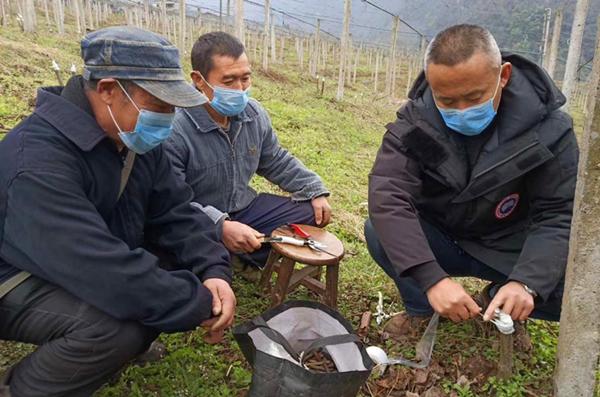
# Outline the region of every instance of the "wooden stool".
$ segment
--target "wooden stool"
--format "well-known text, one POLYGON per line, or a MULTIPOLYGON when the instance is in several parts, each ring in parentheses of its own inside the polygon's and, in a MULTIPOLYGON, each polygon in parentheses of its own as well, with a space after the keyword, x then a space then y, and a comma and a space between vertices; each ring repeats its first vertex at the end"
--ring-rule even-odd
MULTIPOLYGON (((278 243, 272 243, 272 248, 258 287, 267 291, 271 290, 272 306, 280 305, 285 299, 287 294, 302 285, 313 291, 323 298, 325 304, 332 308, 337 308, 337 299, 339 262, 344 255, 344 247, 340 240, 334 235, 322 229, 306 225, 301 225, 302 229, 311 235, 312 239, 326 245, 326 249, 330 254, 312 249, 306 245, 301 247, 293 245, 278 243), (275 286, 271 288, 271 276, 274 270, 278 274, 275 286), (326 266, 325 285, 320 280, 322 266, 326 266), (294 270, 296 263, 307 265, 299 270, 294 270)), ((286 236, 297 237, 290 228, 283 226, 273 231, 271 237, 286 236)))

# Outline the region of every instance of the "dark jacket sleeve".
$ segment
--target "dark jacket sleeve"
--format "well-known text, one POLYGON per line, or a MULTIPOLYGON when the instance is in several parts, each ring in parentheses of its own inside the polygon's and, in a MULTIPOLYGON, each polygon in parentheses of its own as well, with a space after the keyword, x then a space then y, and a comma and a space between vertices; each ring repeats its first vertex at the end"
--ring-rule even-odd
POLYGON ((417 280, 423 290, 427 289, 447 275, 435 260, 419 221, 413 198, 420 193, 421 189, 420 171, 417 163, 406 156, 400 149, 399 138, 389 131, 385 134, 369 179, 369 215, 381 244, 388 257, 400 275, 409 275, 417 280))
POLYGON ((212 294, 193 273, 187 270, 166 271, 159 268, 158 258, 140 247, 132 250, 123 241, 112 234, 92 203, 86 197, 80 175, 76 171, 56 170, 23 171, 13 179, 8 190, 4 231, 4 238, 0 247, 0 255, 9 263, 61 287, 79 298, 118 319, 136 320, 148 326, 167 332, 190 330, 211 316, 212 294))
POLYGON ((209 278, 219 278, 231 283, 231 270, 229 264, 229 254, 225 247, 219 242, 218 228, 205 213, 199 211, 190 204, 193 197, 192 188, 175 172, 165 152, 157 149, 158 162, 157 171, 150 201, 147 225, 148 238, 151 242, 168 251, 175 260, 175 265, 180 268, 193 271, 203 281, 209 278))
POLYGON ((565 274, 567 260, 574 194, 576 182, 578 162, 578 148, 570 119, 566 120, 569 116, 564 115, 556 122, 563 125, 568 124, 563 129, 565 133, 552 150, 555 157, 529 174, 527 180, 527 187, 530 197, 530 207, 532 222, 530 226, 526 240, 517 263, 508 279, 522 282, 537 292, 542 300, 547 300, 550 295, 565 274))

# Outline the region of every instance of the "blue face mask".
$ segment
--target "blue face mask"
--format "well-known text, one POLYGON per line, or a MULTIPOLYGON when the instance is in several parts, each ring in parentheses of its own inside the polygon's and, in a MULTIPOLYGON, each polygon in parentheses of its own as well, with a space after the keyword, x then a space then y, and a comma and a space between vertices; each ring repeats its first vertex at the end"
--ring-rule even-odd
POLYGON ((139 108, 119 83, 124 93, 138 111, 139 115, 135 126, 133 132, 124 132, 117 123, 109 106, 109 113, 113 121, 119 130, 119 137, 125 146, 137 154, 143 154, 158 146, 170 136, 172 130, 172 126, 175 113, 161 113, 149 111, 144 109, 140 110, 139 108))
POLYGON ((497 93, 500 82, 500 75, 499 77, 495 92, 489 100, 481 104, 470 107, 463 110, 453 109, 443 109, 436 105, 445 123, 450 129, 467 136, 473 136, 478 135, 484 131, 490 124, 493 120, 497 113, 494 107, 494 99, 497 93))
POLYGON ((248 103, 250 87, 245 90, 238 90, 217 86, 212 86, 202 77, 208 86, 213 89, 213 98, 210 103, 210 106, 219 113, 229 117, 238 115, 245 109, 248 103))

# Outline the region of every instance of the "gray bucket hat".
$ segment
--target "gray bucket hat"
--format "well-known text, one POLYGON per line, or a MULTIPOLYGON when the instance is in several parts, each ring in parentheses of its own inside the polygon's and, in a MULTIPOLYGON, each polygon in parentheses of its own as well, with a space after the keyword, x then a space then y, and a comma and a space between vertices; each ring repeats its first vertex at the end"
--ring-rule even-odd
POLYGON ((105 78, 110 78, 130 80, 157 98, 169 104, 179 107, 191 107, 203 104, 209 100, 185 80, 180 61, 178 49, 165 38, 150 31, 128 26, 117 26, 94 31, 85 36, 81 42, 81 53, 84 63, 83 77, 88 80, 97 80, 105 78))

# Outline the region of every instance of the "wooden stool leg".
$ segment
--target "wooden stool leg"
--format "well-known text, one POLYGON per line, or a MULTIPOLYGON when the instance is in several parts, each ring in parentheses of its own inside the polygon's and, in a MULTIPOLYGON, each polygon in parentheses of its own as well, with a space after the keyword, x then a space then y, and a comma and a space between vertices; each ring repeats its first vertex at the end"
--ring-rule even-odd
POLYGON ((334 309, 337 309, 338 280, 339 276, 339 264, 327 266, 326 275, 325 304, 334 309))
POLYGON ((258 287, 259 291, 270 292, 271 286, 271 278, 273 271, 274 264, 279 260, 280 256, 276 251, 272 249, 267 260, 265 268, 262 271, 261 279, 260 279, 258 287))
POLYGON ((318 266, 318 268, 317 272, 314 277, 315 279, 320 281, 322 276, 322 272, 323 266, 318 266))
POLYGON ((276 306, 280 304, 285 300, 288 290, 288 288, 293 271, 294 271, 295 261, 291 259, 284 257, 280 265, 277 279, 272 295, 272 306, 276 306))

